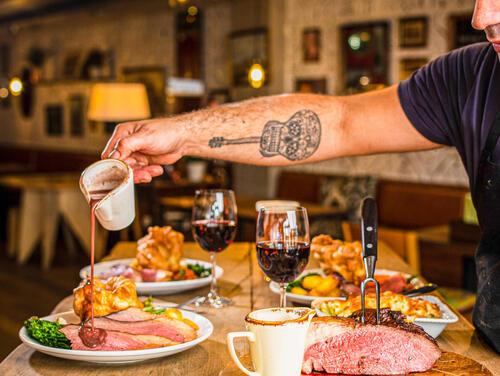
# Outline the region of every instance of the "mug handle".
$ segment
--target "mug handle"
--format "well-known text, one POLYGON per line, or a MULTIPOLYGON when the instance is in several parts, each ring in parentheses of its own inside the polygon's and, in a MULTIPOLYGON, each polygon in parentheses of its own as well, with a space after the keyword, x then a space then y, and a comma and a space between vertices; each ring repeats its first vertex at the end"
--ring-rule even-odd
POLYGON ((227 334, 227 342, 229 351, 231 356, 233 360, 241 371, 243 371, 246 375, 253 376, 260 376, 260 374, 256 372, 249 371, 241 362, 235 350, 234 345, 234 339, 240 337, 247 337, 250 342, 255 342, 255 336, 253 332, 232 332, 227 334))

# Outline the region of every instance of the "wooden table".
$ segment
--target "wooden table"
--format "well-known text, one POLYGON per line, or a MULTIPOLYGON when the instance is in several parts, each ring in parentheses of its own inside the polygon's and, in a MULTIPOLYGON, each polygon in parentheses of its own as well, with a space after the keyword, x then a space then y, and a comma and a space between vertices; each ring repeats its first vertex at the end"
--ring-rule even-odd
MULTIPOLYGON (((226 347, 225 339, 228 332, 244 330, 244 318, 247 313, 254 309, 278 305, 278 296, 271 293, 257 264, 255 256, 254 245, 250 243, 236 243, 218 256, 218 264, 224 268, 224 276, 219 282, 221 293, 232 298, 235 304, 221 310, 209 309, 206 314, 207 318, 212 321, 215 327, 214 333, 208 340, 188 351, 169 357, 137 364, 115 366, 88 364, 81 362, 75 362, 54 358, 35 352, 24 345, 19 345, 0 365, 0 375, 6 376, 65 375, 71 376, 76 375, 88 376, 93 375, 121 375, 125 376, 150 375, 181 376, 226 375, 231 360, 226 347)), ((481 362, 493 372, 500 372, 500 358, 474 334, 474 328, 460 315, 460 320, 456 323, 448 326, 438 339, 439 345, 443 350, 457 352, 481 362)), ((382 244, 379 248, 379 267, 407 272, 410 268, 396 254, 382 244)), ((135 243, 119 243, 112 251, 108 259, 131 257, 135 252, 135 243)), ((208 259, 208 255, 192 243, 186 243, 185 257, 201 259, 208 259)), ((207 292, 206 288, 178 295, 163 297, 164 300, 182 302, 196 295, 207 292)), ((54 313, 70 309, 72 298, 67 297, 55 308, 54 313)))
MULTIPOLYGON (((21 194, 20 207, 11 209, 8 215, 9 228, 8 233, 8 253, 16 256, 18 263, 23 264, 29 259, 37 243, 41 240, 42 246, 42 266, 48 269, 54 255, 55 243, 59 222, 61 217, 86 250, 90 253, 90 222, 89 218, 90 210, 79 188, 79 174, 71 173, 59 173, 55 174, 13 174, 0 176, 0 185, 7 188, 20 190, 21 194)), ((96 254, 98 258, 104 249, 106 234, 98 228, 96 239, 96 254)), ((65 237, 68 247, 75 248, 72 244, 72 237, 66 232, 65 237)))

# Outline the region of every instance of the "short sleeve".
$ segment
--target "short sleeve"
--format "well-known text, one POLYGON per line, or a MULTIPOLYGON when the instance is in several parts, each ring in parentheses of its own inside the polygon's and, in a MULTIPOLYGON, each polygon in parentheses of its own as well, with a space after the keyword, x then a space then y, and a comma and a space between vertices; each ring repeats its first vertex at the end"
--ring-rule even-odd
POLYGON ((466 102, 474 82, 478 58, 487 45, 482 43, 453 51, 434 60, 414 73, 410 78, 400 83, 398 89, 398 93, 401 105, 406 115, 415 128, 425 137, 431 141, 439 144, 460 147, 463 140, 463 133, 461 117, 461 113, 466 102))

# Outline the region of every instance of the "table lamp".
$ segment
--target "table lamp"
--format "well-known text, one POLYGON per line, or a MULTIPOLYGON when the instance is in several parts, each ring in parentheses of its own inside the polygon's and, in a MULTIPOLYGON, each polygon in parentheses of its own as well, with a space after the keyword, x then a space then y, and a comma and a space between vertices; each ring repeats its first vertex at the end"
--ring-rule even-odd
POLYGON ((111 83, 100 83, 94 84, 91 88, 90 96, 87 114, 89 120, 93 121, 112 122, 118 122, 147 119, 151 116, 149 103, 145 86, 140 83, 122 83, 115 82, 111 83))

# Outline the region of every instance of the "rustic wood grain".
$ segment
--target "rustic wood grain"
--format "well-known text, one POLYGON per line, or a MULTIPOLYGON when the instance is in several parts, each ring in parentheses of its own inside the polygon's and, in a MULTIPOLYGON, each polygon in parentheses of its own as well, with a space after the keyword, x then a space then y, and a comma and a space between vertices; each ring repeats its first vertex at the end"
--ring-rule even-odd
MULTIPOLYGON (((445 351, 435 364, 431 370, 424 372, 412 372, 407 376, 491 376, 492 374, 488 369, 479 363, 471 359, 459 354, 445 351)), ((242 376, 245 374, 239 370, 235 364, 229 364, 221 373, 219 376, 242 376)), ((336 374, 329 374, 316 372, 310 375, 313 376, 339 376, 336 374)), ((246 364, 250 363, 249 355, 244 355, 241 360, 246 364)), ((301 376, 307 376, 305 373, 301 376)))
MULTIPOLYGON (((175 376, 204 375, 231 375, 230 370, 234 368, 228 353, 225 340, 228 332, 244 330, 244 316, 253 309, 278 305, 278 296, 270 292, 268 285, 256 262, 254 245, 250 243, 236 243, 218 256, 218 264, 224 268, 224 275, 219 282, 221 293, 232 298, 236 304, 221 310, 207 309, 206 317, 213 322, 215 328, 214 333, 210 339, 190 350, 170 357, 126 366, 105 366, 65 360, 54 358, 35 352, 24 345, 18 346, 0 365, 0 376, 68 375, 90 376, 97 375, 121 375, 128 376, 147 375, 156 376, 171 375, 175 376)), ((437 341, 444 351, 457 353, 483 364, 494 374, 500 373, 500 358, 475 335, 473 327, 462 316, 458 323, 448 326, 437 341)), ((380 243, 378 267, 409 272, 409 266, 386 246, 380 243)), ((131 257, 135 255, 135 243, 123 243, 117 245, 106 260, 131 257)), ((209 255, 193 243, 185 243, 185 257, 207 260, 209 255)), ((208 287, 183 294, 158 297, 164 301, 182 302, 194 296, 207 292, 208 287)), ((73 298, 67 297, 55 308, 54 312, 61 312, 70 309, 73 298)), ((248 353, 248 348, 242 344, 239 350, 242 354, 248 353)), ((482 375, 485 373, 467 373, 467 375, 482 375)), ((463 374, 450 372, 445 375, 461 375, 463 374)), ((313 260, 308 267, 317 267, 313 260)), ((470 372, 477 372, 471 367, 470 372)))

